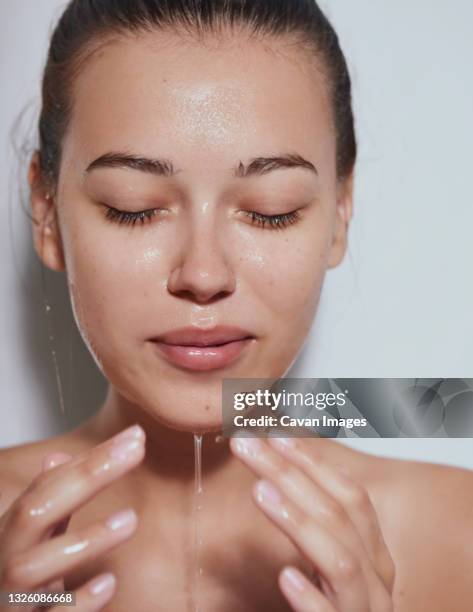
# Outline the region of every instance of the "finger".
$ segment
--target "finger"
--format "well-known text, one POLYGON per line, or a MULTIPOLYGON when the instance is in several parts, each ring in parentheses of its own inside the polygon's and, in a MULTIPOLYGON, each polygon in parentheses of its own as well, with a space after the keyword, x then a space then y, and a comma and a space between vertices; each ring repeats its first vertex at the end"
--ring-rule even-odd
POLYGON ((63 520, 107 486, 133 468, 143 459, 145 435, 142 427, 136 426, 124 431, 63 465, 58 466, 37 476, 14 503, 7 514, 4 542, 5 553, 12 554, 24 551, 41 541, 50 528, 63 520))
POLYGON ((358 556, 367 556, 360 535, 343 505, 313 479, 308 476, 301 468, 289 459, 283 456, 262 440, 254 439, 236 439, 233 443, 235 450, 254 472, 258 476, 262 477, 274 483, 281 491, 307 514, 330 530, 332 534, 341 540, 358 556))
MULTIPOLYGON (((56 452, 47 455, 44 457, 42 466, 44 471, 47 471, 59 465, 63 465, 74 458, 69 454, 61 452, 56 452)), ((59 523, 55 526, 52 526, 46 535, 46 538, 53 537, 57 535, 60 535, 66 531, 72 515, 68 515, 59 523)))
POLYGON ((12 588, 32 590, 41 586, 45 583, 60 578, 81 565, 92 561, 102 554, 118 545, 133 534, 137 525, 137 516, 133 509, 127 509, 111 516, 106 521, 89 526, 77 532, 68 533, 39 544, 27 551, 13 556, 4 569, 4 581, 12 588))
POLYGON ((55 452, 46 455, 43 459, 42 468, 43 471, 47 471, 72 459, 73 458, 71 454, 60 452, 55 452))
POLYGON ((280 572, 278 582, 281 590, 295 612, 337 612, 333 606, 321 592, 318 588, 317 588, 297 569, 288 565, 280 572))
POLYGON ((314 520, 280 492, 272 483, 264 480, 258 480, 253 489, 254 500, 268 518, 286 534, 303 555, 316 569, 331 587, 337 603, 341 610, 352 612, 365 612, 369 607, 369 592, 361 561, 327 529, 314 520))
MULTIPOLYGON (((43 471, 49 470, 57 466, 65 463, 71 460, 72 456, 69 454, 61 452, 56 452, 47 455, 44 457, 42 467, 43 471)), ((70 521, 71 515, 68 515, 66 518, 55 526, 51 527, 45 537, 47 539, 65 533, 66 530, 70 521)), ((64 580, 62 576, 61 578, 52 581, 45 585, 45 588, 50 591, 64 591, 64 580)))
MULTIPOLYGON (((97 576, 92 579, 75 591, 76 598, 74 608, 74 612, 96 612, 102 609, 104 605, 108 603, 114 595, 116 588, 116 577, 110 573, 105 573, 97 576)), ((52 612, 54 612, 70 610, 70 606, 57 605, 49 609, 52 612)))
POLYGON ((268 438, 269 444, 300 469, 339 502, 340 506, 344 508, 353 523, 374 568, 380 577, 391 588, 394 581, 394 563, 381 530, 377 513, 367 489, 354 479, 347 467, 342 465, 334 466, 324 461, 317 452, 314 445, 307 440, 290 438, 268 438))

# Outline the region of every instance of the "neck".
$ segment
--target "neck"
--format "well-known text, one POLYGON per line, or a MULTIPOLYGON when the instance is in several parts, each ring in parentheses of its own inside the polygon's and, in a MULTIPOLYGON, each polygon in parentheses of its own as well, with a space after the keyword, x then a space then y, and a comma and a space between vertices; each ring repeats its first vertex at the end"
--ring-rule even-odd
MULTIPOLYGON (((87 444, 97 445, 129 426, 137 423, 141 425, 146 434, 146 453, 143 462, 133 470, 133 484, 145 504, 147 499, 153 506, 156 492, 161 499, 166 489, 167 506, 171 503, 171 499, 179 500, 192 494, 195 484, 195 438, 192 432, 181 431, 170 428, 138 405, 130 402, 110 385, 105 402, 96 414, 79 428, 82 436, 87 439, 87 444)), ((225 493, 223 500, 230 501, 228 484, 238 497, 240 490, 248 490, 254 478, 247 467, 234 457, 229 448, 229 440, 214 433, 204 433, 201 440, 202 476, 206 497, 225 493)), ((363 480, 365 476, 364 469, 365 464, 364 455, 330 439, 318 438, 313 440, 313 451, 329 463, 340 464, 348 467, 353 474, 363 480)), ((219 504, 225 503, 220 497, 219 504)))

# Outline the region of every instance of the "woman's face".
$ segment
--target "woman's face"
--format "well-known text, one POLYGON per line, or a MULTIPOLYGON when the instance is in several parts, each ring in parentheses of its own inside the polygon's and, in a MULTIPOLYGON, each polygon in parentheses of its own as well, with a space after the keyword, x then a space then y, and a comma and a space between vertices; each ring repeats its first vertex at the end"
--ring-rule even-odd
POLYGON ((74 85, 74 107, 65 140, 55 201, 59 224, 57 249, 43 250, 43 261, 52 268, 61 269, 64 262, 76 320, 82 335, 104 375, 122 396, 139 405, 169 427, 193 431, 217 429, 221 422, 221 378, 278 378, 288 370, 301 350, 315 315, 326 269, 336 266, 344 256, 346 224, 351 212, 351 187, 337 185, 335 139, 326 85, 316 67, 302 51, 279 40, 250 43, 242 33, 219 43, 210 39, 204 47, 170 33, 147 33, 135 38, 120 38, 106 45, 89 58, 74 85), (236 359, 225 366, 197 370, 171 362, 151 339, 182 327, 212 328, 218 325, 238 326, 252 336, 236 359), (154 210, 156 214, 129 224, 106 218, 107 206, 130 212, 154 210), (297 210, 297 217, 283 227, 260 226, 257 215, 283 215, 297 210), (292 154, 307 161, 303 166, 271 162, 251 164, 254 159, 284 157, 292 154), (118 158, 123 155, 164 160, 173 166, 140 163, 131 168, 118 158), (116 155, 113 165, 90 164, 105 155, 116 155))

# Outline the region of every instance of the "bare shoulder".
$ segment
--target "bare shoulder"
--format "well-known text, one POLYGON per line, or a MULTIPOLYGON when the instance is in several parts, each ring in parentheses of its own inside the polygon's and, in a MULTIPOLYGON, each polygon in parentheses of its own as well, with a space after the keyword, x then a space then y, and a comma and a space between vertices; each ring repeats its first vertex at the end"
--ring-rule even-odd
MULTIPOLYGON (((395 515, 410 516, 413 521, 419 517, 421 508, 427 510, 429 517, 454 516, 459 520, 463 519, 469 521, 473 520, 473 470, 444 464, 402 459, 393 459, 345 448, 346 457, 345 462, 349 467, 354 466, 353 474, 355 478, 364 484, 382 513, 392 517, 395 525, 397 523, 395 515)), ((428 517, 423 516, 423 522, 428 517)), ((452 524, 449 529, 455 529, 452 524)))
POLYGON ((473 566, 473 548, 469 542, 473 529, 473 471, 463 468, 417 461, 383 459, 377 464, 383 466, 373 490, 375 504, 380 510, 380 522, 385 540, 396 564, 397 572, 395 594, 397 610, 406 611, 428 609, 434 612, 446 610, 453 612, 466 612, 471 610, 471 601, 473 597, 473 583, 469 577, 473 566), (384 471, 384 483, 381 475, 384 471))
MULTIPOLYGON (((440 521, 445 520, 443 533, 450 541, 456 534, 465 535, 464 528, 471 524, 473 517, 473 470, 452 466, 418 461, 400 460, 388 460, 389 482, 392 492, 399 495, 399 501, 394 503, 394 507, 404 516, 419 525, 435 521, 437 528, 442 527, 440 521)), ((442 534, 442 529, 437 529, 438 535, 442 534)))

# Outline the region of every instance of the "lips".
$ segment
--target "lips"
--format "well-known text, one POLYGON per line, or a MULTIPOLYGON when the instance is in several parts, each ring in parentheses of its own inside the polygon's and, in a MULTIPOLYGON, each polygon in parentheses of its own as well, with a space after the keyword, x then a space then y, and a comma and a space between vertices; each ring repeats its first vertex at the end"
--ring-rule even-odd
POLYGON ((218 326, 211 329, 201 329, 194 327, 187 327, 171 331, 152 339, 159 352, 170 362, 186 369, 203 371, 226 367, 235 361, 255 338, 253 334, 241 328, 228 326, 218 326))

